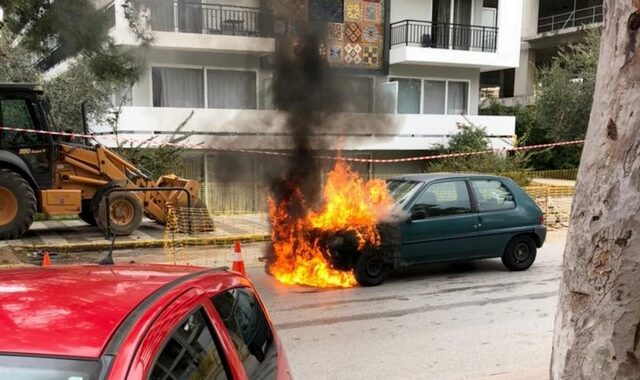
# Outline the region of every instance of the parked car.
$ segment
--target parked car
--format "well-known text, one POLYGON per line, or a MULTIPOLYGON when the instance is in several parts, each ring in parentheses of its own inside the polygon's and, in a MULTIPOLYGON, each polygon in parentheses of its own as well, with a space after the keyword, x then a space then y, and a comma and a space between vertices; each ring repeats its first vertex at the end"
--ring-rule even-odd
POLYGON ((520 187, 509 178, 486 175, 436 173, 407 175, 392 178, 387 181, 389 190, 401 211, 397 221, 379 225, 383 246, 366 248, 358 253, 340 252, 341 248, 355 246, 347 244, 334 244, 336 261, 343 263, 351 262, 357 279, 361 285, 369 286, 381 284, 389 270, 420 264, 500 257, 507 268, 514 271, 526 270, 534 263, 537 249, 543 246, 546 236, 542 212, 536 204, 520 187), (350 253, 354 260, 348 259, 350 253))
POLYGON ((0 379, 22 380, 153 379, 290 379, 290 371, 284 350, 262 302, 255 289, 246 277, 226 270, 184 266, 152 265, 118 265, 106 266, 90 265, 4 270, 0 279, 0 379))

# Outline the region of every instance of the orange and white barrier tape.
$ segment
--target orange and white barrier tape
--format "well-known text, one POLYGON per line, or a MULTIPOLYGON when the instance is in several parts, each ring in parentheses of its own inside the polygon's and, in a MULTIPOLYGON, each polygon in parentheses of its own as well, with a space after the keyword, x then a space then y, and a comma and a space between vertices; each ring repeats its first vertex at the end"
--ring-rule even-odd
MULTIPOLYGON (((569 141, 549 143, 507 148, 489 149, 481 151, 469 152, 450 153, 422 156, 391 159, 374 159, 319 155, 315 156, 320 159, 329 160, 340 160, 348 162, 367 163, 393 163, 410 162, 470 156, 493 153, 532 150, 564 146, 568 146, 584 144, 584 140, 569 141)), ((127 138, 123 141, 130 142, 136 142, 150 145, 161 146, 170 146, 178 148, 200 150, 210 150, 228 152, 290 157, 293 153, 284 152, 244 149, 224 148, 199 144, 161 142, 157 142, 147 139, 135 139, 127 138)), ((40 134, 56 136, 87 139, 86 138, 95 140, 97 137, 116 140, 117 136, 113 135, 104 135, 86 134, 66 132, 44 131, 0 126, 0 130, 16 132, 40 134)))

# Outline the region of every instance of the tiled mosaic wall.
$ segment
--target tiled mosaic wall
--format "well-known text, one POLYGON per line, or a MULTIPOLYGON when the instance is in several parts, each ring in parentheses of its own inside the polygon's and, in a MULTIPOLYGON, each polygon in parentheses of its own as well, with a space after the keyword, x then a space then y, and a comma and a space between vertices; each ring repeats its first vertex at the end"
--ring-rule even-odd
POLYGON ((325 22, 327 34, 325 41, 321 48, 321 52, 333 67, 339 67, 375 70, 383 70, 384 38, 384 1, 390 0, 274 0, 274 14, 276 18, 274 28, 277 33, 287 32, 294 37, 301 22, 325 22), (278 15, 288 15, 288 25, 284 25, 285 21, 277 19, 278 15))

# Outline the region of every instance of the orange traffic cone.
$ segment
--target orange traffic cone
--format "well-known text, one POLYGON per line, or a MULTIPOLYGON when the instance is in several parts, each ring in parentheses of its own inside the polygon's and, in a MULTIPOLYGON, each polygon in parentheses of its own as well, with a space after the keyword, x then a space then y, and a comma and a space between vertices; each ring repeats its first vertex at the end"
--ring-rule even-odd
POLYGON ((232 270, 236 272, 238 272, 244 275, 246 275, 245 267, 242 255, 240 241, 235 241, 234 251, 233 255, 233 259, 232 270))
POLYGON ((42 266, 45 267, 51 266, 51 261, 50 256, 48 251, 44 251, 43 259, 42 262, 42 266))

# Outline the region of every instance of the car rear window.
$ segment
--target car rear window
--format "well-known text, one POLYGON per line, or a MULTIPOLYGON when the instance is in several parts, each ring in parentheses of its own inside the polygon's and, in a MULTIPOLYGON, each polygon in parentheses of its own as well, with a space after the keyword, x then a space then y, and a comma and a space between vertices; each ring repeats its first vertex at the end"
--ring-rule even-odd
POLYGON ((499 180, 487 179, 489 180, 472 180, 471 185, 477 199, 479 209, 486 212, 512 209, 516 207, 516 205, 514 197, 510 190, 499 180))
POLYGON ((248 378, 253 379, 275 379, 277 370, 277 353, 274 341, 274 337, 267 319, 257 298, 251 290, 246 288, 235 288, 215 296, 212 300, 235 346, 248 378))
POLYGON ((0 355, 0 379, 23 380, 95 380, 99 379, 102 368, 101 362, 93 360, 67 359, 60 358, 17 356, 0 355))

